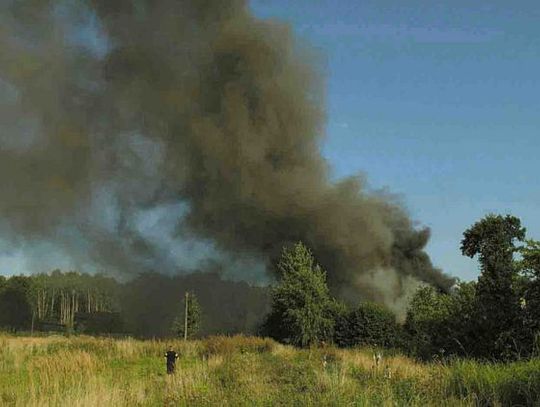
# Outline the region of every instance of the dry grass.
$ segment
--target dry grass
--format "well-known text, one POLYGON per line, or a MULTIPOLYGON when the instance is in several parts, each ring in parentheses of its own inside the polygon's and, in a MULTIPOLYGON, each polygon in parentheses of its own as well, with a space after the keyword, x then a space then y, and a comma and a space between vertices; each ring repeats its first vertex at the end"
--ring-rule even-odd
POLYGON ((540 399, 534 383, 539 377, 532 374, 538 367, 538 361, 506 366, 484 365, 471 362, 457 362, 448 366, 437 364, 422 364, 400 355, 385 355, 380 366, 374 366, 373 352, 369 350, 341 350, 330 347, 301 350, 278 344, 268 339, 245 337, 214 337, 201 341, 146 341, 84 337, 16 337, 0 335, 0 405, 19 406, 201 406, 227 405, 234 406, 313 405, 336 406, 348 405, 363 406, 434 406, 511 405, 515 399, 523 405, 535 405, 540 399), (177 374, 169 376, 165 374, 163 353, 170 344, 180 355, 177 374))

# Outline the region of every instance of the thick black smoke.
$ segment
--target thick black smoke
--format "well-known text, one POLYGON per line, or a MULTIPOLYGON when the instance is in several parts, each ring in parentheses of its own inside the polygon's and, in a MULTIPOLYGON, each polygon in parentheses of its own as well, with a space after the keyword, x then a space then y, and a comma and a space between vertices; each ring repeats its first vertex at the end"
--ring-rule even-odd
POLYGON ((320 150, 324 124, 323 84, 316 57, 296 42, 286 24, 254 18, 243 0, 97 0, 87 1, 7 0, 0 7, 0 184, 2 188, 0 211, 6 234, 22 241, 52 240, 80 261, 118 272, 175 268, 174 262, 159 241, 142 233, 137 222, 139 215, 157 208, 187 206, 187 212, 174 217, 174 240, 203 239, 230 258, 241 256, 267 261, 278 254, 283 245, 302 239, 328 271, 329 281, 335 291, 348 298, 370 298, 390 303, 418 280, 446 288, 450 279, 434 268, 424 250, 430 233, 416 230, 404 210, 390 198, 365 192, 361 180, 353 177, 333 184, 320 150))

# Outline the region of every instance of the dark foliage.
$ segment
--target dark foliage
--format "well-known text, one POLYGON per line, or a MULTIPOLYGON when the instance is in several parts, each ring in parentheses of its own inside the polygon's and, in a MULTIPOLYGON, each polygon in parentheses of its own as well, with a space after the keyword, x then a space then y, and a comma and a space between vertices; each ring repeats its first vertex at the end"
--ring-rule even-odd
POLYGON ((408 336, 409 342, 408 349, 415 355, 423 359, 429 359, 435 356, 441 357, 460 356, 470 356, 476 354, 475 347, 477 346, 475 312, 475 283, 460 283, 448 294, 438 292, 430 287, 424 287, 418 290, 412 300, 408 310, 405 325, 405 331, 408 336))
POLYGON ((402 335, 399 325, 396 322, 395 315, 391 312, 378 304, 367 302, 361 304, 355 309, 346 312, 339 316, 336 323, 334 339, 336 344, 342 347, 369 346, 396 347, 401 343, 402 335))
POLYGON ((28 278, 16 276, 3 281, 0 286, 0 327, 14 330, 29 329, 31 324, 32 316, 32 312, 30 302, 30 283, 28 278))
POLYGON ((254 287, 244 282, 238 282, 223 280, 218 273, 195 273, 186 275, 168 276, 156 273, 147 273, 139 275, 136 279, 129 282, 122 288, 120 300, 127 330, 140 337, 165 337, 171 335, 171 327, 181 308, 185 291, 193 292, 197 297, 203 313, 199 335, 203 336, 215 334, 255 333, 263 317, 269 311, 269 297, 267 288, 254 287))
POLYGON ((479 256, 481 271, 476 290, 477 341, 483 345, 475 349, 477 356, 487 358, 511 358, 516 354, 521 353, 521 345, 517 340, 521 335, 523 324, 520 302, 515 287, 517 272, 513 257, 516 250, 515 242, 525 240, 525 229, 518 218, 512 216, 488 215, 464 232, 461 248, 462 253, 469 257, 479 256))
POLYGON ((86 334, 100 334, 104 333, 108 334, 117 333, 123 333, 124 331, 123 321, 121 313, 117 312, 96 312, 90 313, 82 312, 75 315, 75 326, 77 331, 86 334))
POLYGON ((540 354, 540 242, 529 240, 526 246, 519 249, 522 256, 522 260, 518 262, 517 267, 521 275, 520 305, 523 313, 524 327, 526 331, 525 338, 532 352, 536 354, 540 354))
POLYGON ((463 254, 470 257, 478 256, 481 266, 481 273, 477 283, 457 284, 450 293, 444 294, 428 287, 421 288, 414 297, 408 310, 405 328, 410 338, 410 348, 415 355, 423 358, 461 356, 492 360, 514 360, 533 355, 536 351, 539 332, 540 302, 540 243, 528 240, 526 247, 517 247, 517 243, 525 240, 525 229, 518 218, 512 216, 488 215, 464 232, 461 248, 463 254), (515 259, 514 254, 519 251, 522 257, 520 261, 515 259))
POLYGON ((155 273, 141 274, 135 279, 123 284, 102 275, 91 275, 72 272, 64 273, 57 270, 49 274, 0 278, 0 328, 11 330, 30 330, 34 316, 34 330, 55 331, 72 331, 84 333, 123 333, 143 337, 162 337, 171 335, 171 324, 180 311, 185 290, 196 294, 204 314, 204 323, 200 335, 215 334, 254 333, 263 317, 268 312, 269 300, 267 289, 251 286, 244 282, 223 281, 218 273, 195 273, 190 275, 170 277, 155 273))

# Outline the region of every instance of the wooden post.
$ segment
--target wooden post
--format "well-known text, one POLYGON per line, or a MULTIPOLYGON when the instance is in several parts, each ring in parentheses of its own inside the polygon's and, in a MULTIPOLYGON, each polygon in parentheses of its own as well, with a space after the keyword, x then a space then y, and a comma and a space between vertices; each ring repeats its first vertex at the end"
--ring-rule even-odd
POLYGON ((187 341, 188 325, 188 308, 189 294, 187 291, 185 294, 185 312, 184 331, 184 340, 187 341))

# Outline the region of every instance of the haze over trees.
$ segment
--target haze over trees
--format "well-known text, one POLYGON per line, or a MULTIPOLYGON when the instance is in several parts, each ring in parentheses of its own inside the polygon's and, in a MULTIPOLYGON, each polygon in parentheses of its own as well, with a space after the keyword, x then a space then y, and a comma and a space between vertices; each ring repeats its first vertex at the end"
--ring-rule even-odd
POLYGON ((481 272, 477 282, 459 282, 446 293, 426 284, 417 290, 410 302, 404 325, 398 324, 393 314, 380 305, 362 301, 359 305, 338 303, 330 294, 326 285, 325 274, 317 264, 311 252, 300 243, 284 251, 277 266, 281 280, 272 290, 272 310, 265 323, 265 333, 278 340, 300 346, 306 346, 332 340, 336 345, 345 347, 366 346, 400 347, 407 353, 425 359, 460 356, 484 359, 511 360, 534 355, 539 346, 540 264, 540 243, 529 240, 524 247, 516 245, 525 240, 525 229, 518 218, 512 216, 488 215, 465 231, 461 246, 462 254, 471 257, 479 256, 481 272))
POLYGON ((196 295, 204 314, 205 323, 198 332, 202 335, 215 334, 254 333, 268 309, 268 297, 265 288, 252 287, 243 282, 223 281, 218 273, 195 273, 190 275, 170 277, 155 273, 145 273, 126 283, 121 283, 110 277, 67 272, 54 271, 49 274, 0 278, 0 329, 31 331, 33 326, 34 330, 53 331, 70 331, 84 333, 115 333, 130 334, 139 337, 161 337, 170 336, 174 319, 182 313, 182 299, 185 292, 189 291, 196 295))
POLYGON ((540 331, 540 242, 526 239, 526 231, 518 218, 511 216, 489 215, 477 222, 464 232, 461 248, 463 255, 479 258, 481 272, 477 282, 459 282, 446 292, 429 285, 422 286, 411 297, 404 323, 398 323, 394 314, 383 306, 359 298, 357 302, 343 303, 334 298, 326 280, 326 273, 317 262, 313 253, 301 242, 284 248, 281 257, 275 265, 277 280, 271 287, 253 287, 243 282, 223 281, 218 273, 197 273, 181 276, 166 276, 155 273, 144 273, 124 284, 103 275, 88 275, 71 272, 0 278, 0 327, 12 330, 59 330, 89 333, 123 333, 140 337, 184 335, 184 293, 189 292, 188 336, 196 335, 199 324, 201 336, 210 334, 259 333, 285 343, 305 348, 329 342, 341 347, 371 346, 399 348, 408 354, 424 359, 456 357, 469 357, 493 360, 511 360, 538 355, 540 331))

